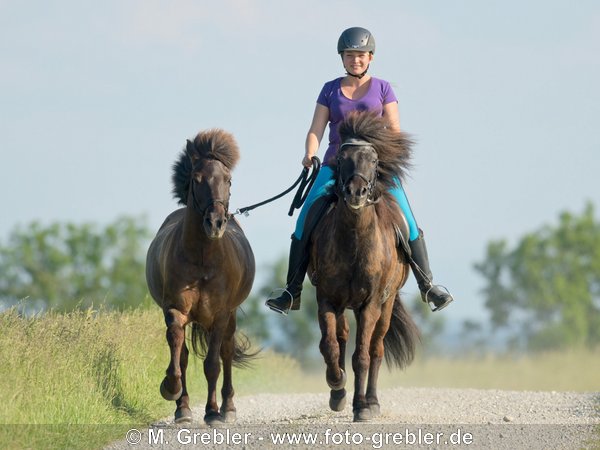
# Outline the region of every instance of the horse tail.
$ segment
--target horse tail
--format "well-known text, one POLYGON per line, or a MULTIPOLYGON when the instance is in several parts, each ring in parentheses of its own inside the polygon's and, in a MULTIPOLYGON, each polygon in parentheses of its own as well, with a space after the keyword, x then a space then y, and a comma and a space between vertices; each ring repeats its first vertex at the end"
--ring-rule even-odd
MULTIPOLYGON (((260 351, 260 349, 254 352, 250 351, 251 347, 251 343, 248 337, 241 333, 236 333, 234 336, 233 366, 241 368, 246 368, 250 367, 253 359, 257 356, 260 351)), ((191 323, 192 333, 191 342, 193 351, 198 357, 205 358, 208 348, 208 343, 210 339, 210 333, 197 323, 191 323)))
POLYGON ((398 294, 394 302, 390 324, 388 331, 384 338, 385 359, 388 367, 396 366, 402 369, 408 366, 413 360, 417 343, 421 341, 419 331, 415 323, 401 301, 398 294))
POLYGON ((240 368, 248 368, 252 365, 252 361, 256 358, 260 351, 260 349, 255 351, 250 351, 251 347, 251 343, 249 338, 245 334, 241 333, 236 333, 234 336, 234 345, 233 366, 240 368))
POLYGON ((191 327, 192 331, 191 342, 193 351, 198 357, 204 358, 207 352, 210 333, 197 323, 192 323, 191 327))

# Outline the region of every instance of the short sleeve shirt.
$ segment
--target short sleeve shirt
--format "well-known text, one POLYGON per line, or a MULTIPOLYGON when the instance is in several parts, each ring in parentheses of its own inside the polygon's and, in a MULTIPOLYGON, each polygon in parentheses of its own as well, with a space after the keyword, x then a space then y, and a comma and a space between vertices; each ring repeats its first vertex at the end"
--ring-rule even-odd
POLYGON ((369 87, 367 92, 363 97, 354 100, 348 98, 342 93, 341 86, 341 81, 341 77, 325 83, 317 99, 317 103, 327 107, 329 110, 329 145, 324 158, 324 164, 327 165, 335 155, 339 147, 340 141, 338 130, 339 124, 350 111, 368 111, 375 112, 382 116, 383 112, 383 106, 389 103, 397 102, 397 99, 390 84, 384 80, 373 77, 371 77, 369 87))

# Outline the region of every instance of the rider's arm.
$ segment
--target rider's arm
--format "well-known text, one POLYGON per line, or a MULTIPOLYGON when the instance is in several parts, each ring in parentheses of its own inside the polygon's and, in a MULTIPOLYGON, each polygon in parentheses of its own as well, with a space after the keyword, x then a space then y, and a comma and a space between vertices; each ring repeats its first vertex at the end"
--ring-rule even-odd
POLYGON ((398 108, 398 104, 394 101, 383 105, 383 117, 388 121, 390 128, 396 131, 400 131, 400 121, 398 108))
POLYGON ((317 154, 320 142, 322 138, 329 119, 329 108, 321 104, 317 103, 314 113, 311 125, 307 134, 305 145, 305 155, 301 163, 306 167, 311 167, 311 158, 317 154))

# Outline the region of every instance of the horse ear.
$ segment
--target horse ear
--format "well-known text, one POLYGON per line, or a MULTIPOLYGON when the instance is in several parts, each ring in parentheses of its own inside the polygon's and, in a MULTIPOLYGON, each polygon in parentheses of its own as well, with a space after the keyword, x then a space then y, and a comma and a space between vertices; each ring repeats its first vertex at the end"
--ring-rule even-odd
POLYGON ((186 142, 186 152, 188 156, 192 162, 193 164, 198 158, 198 156, 194 143, 188 139, 186 142))

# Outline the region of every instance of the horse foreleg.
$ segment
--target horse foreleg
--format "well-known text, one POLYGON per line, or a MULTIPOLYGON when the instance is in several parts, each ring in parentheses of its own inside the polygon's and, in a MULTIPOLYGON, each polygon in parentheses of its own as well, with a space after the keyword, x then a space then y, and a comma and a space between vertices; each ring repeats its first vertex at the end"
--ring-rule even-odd
POLYGON ((393 305, 393 301, 388 301, 382 307, 382 312, 380 317, 376 324, 371 340, 370 351, 370 363, 368 375, 368 380, 366 392, 366 399, 373 418, 380 414, 380 407, 377 395, 377 385, 380 368, 384 357, 384 338, 389 328, 393 305))
POLYGON ((177 406, 175 413, 175 423, 188 423, 192 421, 192 413, 189 404, 189 397, 187 389, 187 371, 189 351, 184 339, 182 347, 180 365, 182 373, 181 377, 182 383, 182 394, 176 402, 177 406))
MULTIPOLYGON (((318 314, 321 333, 321 338, 319 347, 327 367, 326 372, 326 381, 332 391, 343 391, 346 380, 346 375, 340 364, 340 348, 337 337, 337 321, 336 314, 330 306, 324 302, 319 302, 319 310, 318 314)), ((334 404, 343 397, 342 392, 336 394, 340 399, 334 399, 334 404)))
MULTIPOLYGON (((346 348, 349 332, 349 328, 347 320, 343 312, 337 316, 337 326, 336 333, 339 350, 339 354, 338 363, 344 374, 346 372, 345 365, 345 356, 346 348)), ((330 392, 330 396, 329 405, 332 410, 337 411, 341 411, 345 408, 346 402, 346 391, 343 387, 337 390, 332 389, 330 392)))
POLYGON ((230 317, 222 344, 220 354, 223 365, 223 383, 221 392, 222 396, 222 401, 220 411, 223 421, 228 422, 234 422, 236 418, 236 409, 233 401, 234 391, 232 380, 232 364, 234 356, 235 348, 236 313, 234 311, 230 317))
POLYGON ((176 400, 180 398, 183 392, 182 377, 181 360, 182 348, 185 340, 184 327, 186 323, 186 316, 176 309, 169 309, 165 314, 165 320, 167 327, 166 337, 171 353, 170 363, 166 371, 166 375, 161 384, 160 389, 161 395, 167 400, 176 400))
POLYGON ((371 339, 374 329, 375 323, 379 317, 379 312, 376 305, 370 303, 359 312, 355 312, 357 325, 356 348, 352 358, 353 369, 355 376, 355 385, 353 402, 354 422, 371 420, 372 416, 365 394, 365 388, 370 362, 370 353, 371 339))
POLYGON ((207 389, 208 389, 204 420, 208 425, 216 421, 221 421, 221 416, 219 412, 216 395, 218 378, 220 374, 220 356, 224 333, 223 331, 226 324, 227 316, 220 317, 212 324, 207 353, 204 362, 204 372, 207 382, 207 389))

